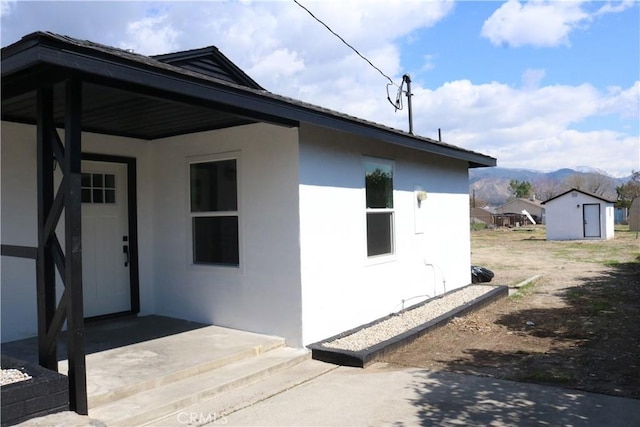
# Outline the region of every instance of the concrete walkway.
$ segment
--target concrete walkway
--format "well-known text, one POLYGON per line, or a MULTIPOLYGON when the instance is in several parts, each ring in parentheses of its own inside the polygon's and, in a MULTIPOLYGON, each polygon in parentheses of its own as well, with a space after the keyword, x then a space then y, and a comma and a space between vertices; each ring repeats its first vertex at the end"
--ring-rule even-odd
MULTIPOLYGON (((263 426, 511 426, 517 427, 538 426, 640 427, 640 400, 628 399, 564 389, 452 373, 434 372, 418 369, 389 369, 382 363, 366 369, 341 367, 305 383, 228 415, 216 413, 213 406, 208 407, 206 402, 175 415, 175 420, 156 425, 263 426)), ((26 427, 71 426, 104 427, 102 422, 68 412, 32 420, 21 425, 26 427)), ((324 362, 308 361, 307 366, 324 362)))
MULTIPOLYGON (((216 420, 209 425, 246 426, 517 426, 613 426, 640 427, 640 400, 620 398, 553 387, 548 387, 452 373, 434 372, 418 369, 390 369, 381 363, 366 369, 341 367, 311 381, 247 408, 216 420)), ((215 414, 182 414, 184 420, 189 416, 214 419, 215 414)))
MULTIPOLYGON (((151 421, 149 425, 168 426, 224 425, 233 426, 540 426, 609 426, 640 427, 640 401, 550 387, 466 375, 409 368, 401 369, 377 363, 366 369, 340 367, 313 360, 307 360, 266 378, 225 392, 215 399, 207 399, 167 414, 161 421, 151 421)), ((113 397, 122 391, 124 396, 150 382, 157 382, 160 376, 176 377, 178 371, 199 371, 191 377, 209 387, 224 375, 212 371, 204 376, 202 365, 219 364, 215 360, 229 360, 244 352, 258 353, 283 344, 281 339, 154 316, 145 318, 125 319, 93 325, 87 330, 90 409, 91 419, 67 412, 28 421, 23 426, 110 426, 112 417, 127 414, 125 408, 100 412, 99 406, 106 397, 113 397)), ((2 350, 27 360, 35 357, 35 340, 3 344, 2 350)), ((176 391, 171 396, 180 397, 176 391)))

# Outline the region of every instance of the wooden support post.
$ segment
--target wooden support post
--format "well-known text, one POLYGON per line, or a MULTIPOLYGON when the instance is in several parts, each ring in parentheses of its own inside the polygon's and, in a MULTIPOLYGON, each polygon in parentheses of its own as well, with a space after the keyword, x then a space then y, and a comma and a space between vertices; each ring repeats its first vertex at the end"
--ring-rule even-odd
POLYGON ((66 182, 65 201, 65 253, 66 265, 65 274, 66 278, 65 282, 69 297, 67 312, 69 377, 70 408, 79 414, 88 415, 86 376, 82 276, 82 244, 81 221, 81 116, 82 82, 74 78, 66 81, 65 134, 65 157, 63 167, 66 182))
POLYGON ((37 96, 37 182, 38 214, 38 243, 36 263, 37 290, 38 332, 38 349, 40 365, 54 371, 58 371, 57 352, 55 340, 51 343, 47 340, 48 330, 54 316, 56 308, 56 283, 54 262, 51 250, 50 235, 46 230, 46 224, 54 201, 53 172, 54 161, 51 136, 54 130, 53 119, 53 90, 51 86, 38 89, 37 96))

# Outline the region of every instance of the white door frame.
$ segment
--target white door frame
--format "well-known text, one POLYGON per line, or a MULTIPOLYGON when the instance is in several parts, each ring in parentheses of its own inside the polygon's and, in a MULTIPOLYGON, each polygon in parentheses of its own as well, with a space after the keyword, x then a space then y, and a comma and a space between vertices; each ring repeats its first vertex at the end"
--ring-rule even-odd
POLYGON ((128 263, 130 294, 130 310, 128 311, 98 316, 91 319, 101 319, 107 317, 139 313, 140 309, 139 282, 138 249, 137 226, 137 180, 136 159, 131 157, 119 156, 91 153, 82 153, 82 160, 111 163, 117 163, 126 165, 127 169, 127 176, 126 180, 127 190, 128 239, 128 252, 129 256, 128 263))

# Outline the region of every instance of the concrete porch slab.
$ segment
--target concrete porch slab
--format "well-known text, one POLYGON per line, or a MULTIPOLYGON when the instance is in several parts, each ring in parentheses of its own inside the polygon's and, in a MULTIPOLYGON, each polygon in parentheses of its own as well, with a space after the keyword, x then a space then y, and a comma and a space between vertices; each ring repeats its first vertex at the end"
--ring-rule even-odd
MULTIPOLYGON (((126 397, 142 391, 157 387, 269 351, 285 345, 283 338, 257 334, 159 316, 105 320, 86 326, 86 347, 87 385, 89 408, 126 397)), ((23 360, 37 362, 37 343, 35 338, 2 344, 2 353, 23 360)), ((67 371, 67 360, 60 360, 59 371, 65 375, 67 371)), ((66 357, 65 341, 60 341, 59 357, 66 357)))

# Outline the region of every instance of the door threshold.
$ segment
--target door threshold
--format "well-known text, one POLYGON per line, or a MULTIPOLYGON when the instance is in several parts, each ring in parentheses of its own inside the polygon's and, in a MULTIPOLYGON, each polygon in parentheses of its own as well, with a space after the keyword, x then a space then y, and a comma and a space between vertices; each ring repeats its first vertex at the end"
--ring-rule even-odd
POLYGON ((133 317, 137 317, 137 313, 132 311, 125 311, 121 312, 89 317, 84 318, 85 323, 89 323, 98 322, 104 320, 108 320, 118 318, 133 317))

